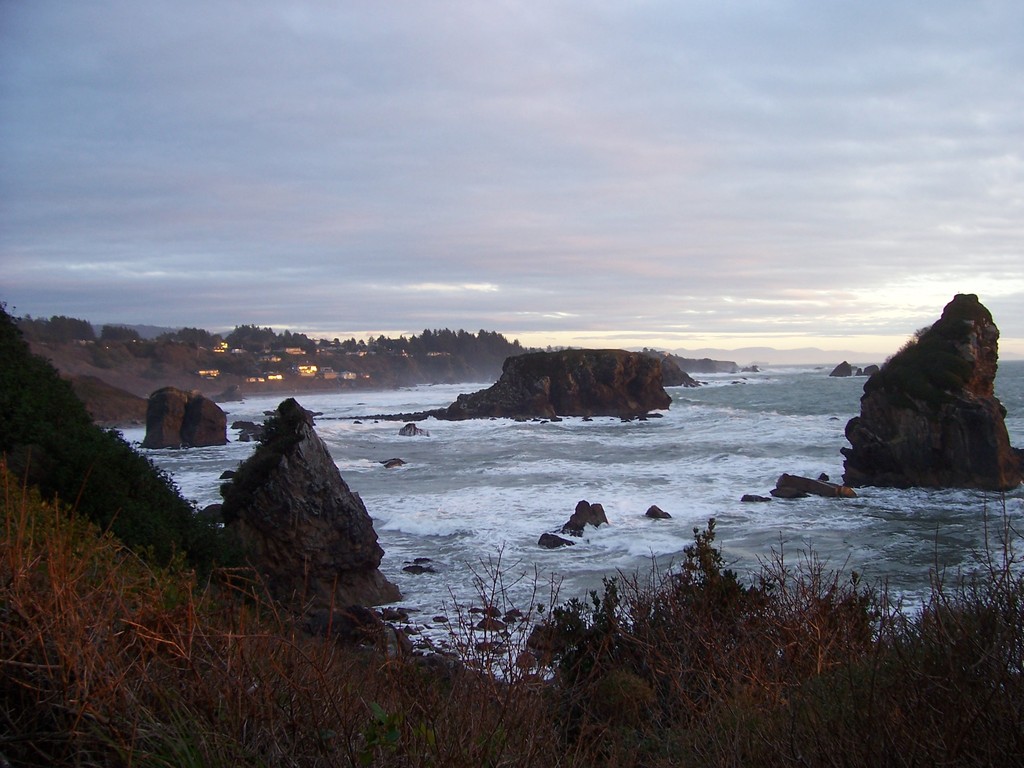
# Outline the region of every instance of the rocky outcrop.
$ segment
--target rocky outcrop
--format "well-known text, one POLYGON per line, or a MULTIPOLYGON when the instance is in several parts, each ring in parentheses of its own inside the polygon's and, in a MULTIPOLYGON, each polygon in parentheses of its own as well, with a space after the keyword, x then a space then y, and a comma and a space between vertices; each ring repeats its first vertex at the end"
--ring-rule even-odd
POLYGON ((798 498, 813 495, 825 497, 855 498, 857 494, 853 489, 847 486, 830 482, 825 478, 815 479, 783 473, 776 482, 776 487, 771 491, 771 495, 777 498, 798 498))
POLYGON ((669 407, 671 400, 663 386, 661 362, 644 354, 619 350, 566 350, 557 352, 538 352, 507 358, 500 379, 490 388, 471 394, 460 395, 454 404, 434 415, 447 419, 458 419, 499 417, 551 418, 557 416, 611 416, 631 418, 669 407))
POLYGON ((538 544, 541 548, 554 549, 569 546, 574 546, 575 542, 561 537, 555 534, 545 532, 539 537, 538 544))
POLYGON ((1002 490, 1016 488, 1022 481, 1021 455, 1010 446, 1004 419, 1006 411, 994 394, 994 381, 997 369, 999 332, 991 316, 975 295, 959 294, 944 308, 941 318, 928 329, 921 331, 865 383, 860 415, 850 420, 845 431, 851 447, 841 449, 845 457, 844 481, 849 486, 930 487, 960 487, 1002 490))
POLYGON ((677 361, 679 358, 667 352, 644 349, 644 354, 660 362, 662 369, 662 384, 666 387, 672 387, 679 386, 691 388, 696 388, 702 386, 701 382, 694 379, 685 371, 681 368, 677 361))
POLYGON ((663 386, 680 386, 690 388, 696 388, 701 386, 701 383, 694 379, 673 360, 669 357, 661 358, 663 386))
POLYGON ((263 429, 263 425, 251 421, 243 420, 237 420, 231 423, 231 429, 238 430, 237 442, 250 442, 262 440, 263 429))
POLYGON ((646 517, 654 519, 671 519, 672 515, 666 512, 656 505, 651 505, 648 509, 645 514, 646 517))
POLYGON ((430 435, 429 431, 421 429, 413 422, 408 423, 400 429, 398 434, 401 436, 411 437, 416 436, 424 436, 429 437, 430 435))
POLYGON ((226 415, 217 404, 197 391, 188 392, 172 387, 166 387, 152 393, 148 401, 146 415, 146 434, 141 447, 152 449, 224 445, 228 442, 226 415))
POLYGON ((706 358, 697 359, 681 357, 676 355, 671 355, 672 359, 678 364, 681 369, 691 374, 696 373, 726 373, 730 374, 739 372, 740 368, 736 362, 732 361, 723 361, 706 358))
POLYGON ((849 362, 843 361, 834 368, 829 375, 831 377, 849 377, 854 375, 854 369, 849 362))
POLYGON ((310 605, 326 608, 356 604, 372 605, 399 600, 400 592, 378 570, 383 555, 371 519, 360 497, 349 489, 321 438, 315 433, 312 416, 293 399, 284 400, 266 425, 263 441, 250 458, 240 466, 233 479, 222 488, 225 525, 236 532, 254 567, 263 575, 272 594, 287 605, 310 605))
POLYGON ((577 504, 573 514, 561 529, 561 533, 581 537, 587 524, 597 528, 603 524, 609 524, 603 505, 596 503, 592 504, 585 500, 581 500, 577 504))
POLYGON ((872 364, 862 368, 852 366, 848 361, 844 361, 833 369, 829 376, 834 377, 869 376, 879 371, 878 365, 872 364))

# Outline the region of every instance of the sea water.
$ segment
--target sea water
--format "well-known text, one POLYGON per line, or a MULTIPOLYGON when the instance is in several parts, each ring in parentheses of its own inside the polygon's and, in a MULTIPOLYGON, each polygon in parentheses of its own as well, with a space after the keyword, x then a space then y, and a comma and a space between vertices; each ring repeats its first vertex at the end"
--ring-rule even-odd
MULTIPOLYGON (((402 606, 425 619, 459 605, 478 604, 498 571, 513 604, 547 599, 553 584, 560 600, 583 596, 609 576, 663 572, 679 562, 696 529, 715 517, 717 540, 730 567, 748 579, 774 551, 791 560, 812 553, 832 568, 851 572, 911 599, 926 592, 932 573, 974 569, 1006 521, 1022 531, 1024 487, 1005 494, 972 490, 859 488, 854 499, 809 498, 762 503, 740 502, 744 494, 768 495, 781 472, 841 480, 845 423, 858 413, 865 378, 830 378, 829 368, 802 366, 739 374, 703 376, 700 388, 667 388, 673 404, 657 418, 628 421, 605 417, 522 423, 508 419, 419 422, 430 436, 400 437, 401 422, 357 418, 371 414, 412 412, 447 406, 460 394, 488 384, 437 385, 390 391, 298 395, 300 404, 317 413, 316 424, 349 487, 363 498, 386 554, 380 570, 403 591, 402 606), (537 546, 540 533, 558 531, 582 499, 603 504, 610 525, 588 530, 573 546, 550 551, 537 546), (671 519, 657 520, 644 516, 652 504, 671 514, 671 519), (414 574, 402 569, 424 557, 428 571, 414 574), (395 457, 405 465, 387 470, 381 462, 395 457)), ((144 451, 200 507, 220 501, 220 475, 250 456, 255 444, 236 442, 237 432, 226 447, 144 451)), ((995 390, 1008 412, 1006 421, 1012 444, 1024 447, 1024 361, 1001 362, 995 390)), ((261 396, 223 405, 229 420, 261 421, 282 397, 261 396)), ((140 443, 145 430, 128 429, 125 438, 140 443)))

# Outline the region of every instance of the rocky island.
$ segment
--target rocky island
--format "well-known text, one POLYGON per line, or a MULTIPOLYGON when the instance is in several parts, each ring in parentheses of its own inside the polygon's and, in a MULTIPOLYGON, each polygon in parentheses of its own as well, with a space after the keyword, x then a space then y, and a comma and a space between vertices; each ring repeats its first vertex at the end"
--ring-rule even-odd
POLYGON ((1008 491, 1022 483, 1022 452, 1011 447, 1004 420, 1005 410, 993 393, 997 368, 999 332, 990 313, 973 294, 958 294, 946 305, 938 322, 921 331, 865 383, 860 415, 848 421, 845 432, 851 446, 844 449, 844 480, 847 486, 930 487, 958 487, 1008 491))
POLYGON ((671 399, 664 389, 661 362, 641 353, 620 350, 564 350, 553 352, 536 352, 506 359, 500 379, 488 389, 461 395, 448 408, 429 414, 438 418, 450 420, 498 417, 550 418, 558 416, 610 416, 632 418, 669 407, 671 399))

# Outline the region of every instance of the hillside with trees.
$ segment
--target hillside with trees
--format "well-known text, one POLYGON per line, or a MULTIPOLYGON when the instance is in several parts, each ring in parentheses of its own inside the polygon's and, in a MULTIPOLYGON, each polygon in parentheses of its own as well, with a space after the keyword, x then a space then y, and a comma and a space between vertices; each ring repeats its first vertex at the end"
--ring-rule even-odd
POLYGON ((365 340, 318 339, 299 332, 242 324, 226 335, 189 327, 165 332, 152 339, 143 338, 135 328, 107 324, 98 331, 86 320, 56 316, 47 319, 24 317, 16 323, 35 353, 45 357, 67 378, 91 377, 144 398, 163 385, 201 391, 212 398, 227 392, 237 395, 320 390, 381 389, 437 383, 490 382, 498 379, 504 359, 528 351, 499 333, 483 330, 473 333, 464 330, 426 329, 418 335, 389 338, 383 335, 365 340))

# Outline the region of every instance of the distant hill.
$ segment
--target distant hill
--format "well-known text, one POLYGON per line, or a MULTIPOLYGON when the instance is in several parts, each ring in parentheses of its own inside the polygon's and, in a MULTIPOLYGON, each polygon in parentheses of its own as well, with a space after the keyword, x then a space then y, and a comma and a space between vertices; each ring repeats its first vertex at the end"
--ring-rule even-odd
POLYGON ((142 339, 147 340, 155 339, 162 335, 177 332, 179 328, 164 327, 144 324, 127 324, 119 323, 101 324, 93 323, 94 332, 98 338, 104 325, 109 325, 127 328, 136 331, 142 339))

